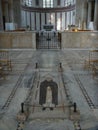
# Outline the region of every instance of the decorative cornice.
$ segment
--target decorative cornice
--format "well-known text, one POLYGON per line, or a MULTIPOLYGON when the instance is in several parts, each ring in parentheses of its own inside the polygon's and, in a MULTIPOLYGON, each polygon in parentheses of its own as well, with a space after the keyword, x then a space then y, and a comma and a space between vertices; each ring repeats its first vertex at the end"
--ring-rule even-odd
POLYGON ((21 8, 22 10, 30 12, 37 12, 44 13, 53 12, 51 13, 56 12, 66 12, 70 11, 75 10, 75 5, 72 5, 65 7, 51 8, 38 8, 25 6, 22 5, 21 8))

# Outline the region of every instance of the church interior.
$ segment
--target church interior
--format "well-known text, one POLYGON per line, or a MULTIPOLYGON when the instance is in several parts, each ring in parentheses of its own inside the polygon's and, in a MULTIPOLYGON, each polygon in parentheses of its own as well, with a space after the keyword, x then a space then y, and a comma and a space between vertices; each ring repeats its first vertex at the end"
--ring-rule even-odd
POLYGON ((98 0, 0 0, 0 130, 98 130, 98 62, 98 0))

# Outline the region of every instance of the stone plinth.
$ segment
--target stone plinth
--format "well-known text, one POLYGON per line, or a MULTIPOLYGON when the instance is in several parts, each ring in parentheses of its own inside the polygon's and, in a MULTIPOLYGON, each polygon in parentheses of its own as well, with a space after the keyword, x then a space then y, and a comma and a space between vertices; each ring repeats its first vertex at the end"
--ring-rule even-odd
POLYGON ((80 111, 78 109, 75 113, 73 107, 71 107, 70 110, 70 119, 76 121, 80 120, 80 111))
POLYGON ((26 119, 26 114, 24 113, 19 112, 17 115, 17 120, 20 121, 25 121, 26 119))

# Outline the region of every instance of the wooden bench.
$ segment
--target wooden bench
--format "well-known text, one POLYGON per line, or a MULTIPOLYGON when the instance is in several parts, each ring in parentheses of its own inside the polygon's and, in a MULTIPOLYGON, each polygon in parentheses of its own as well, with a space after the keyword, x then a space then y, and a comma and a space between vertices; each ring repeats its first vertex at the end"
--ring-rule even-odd
POLYGON ((8 69, 6 70, 12 70, 11 60, 9 55, 9 51, 4 50, 0 50, 0 65, 6 68, 8 69))

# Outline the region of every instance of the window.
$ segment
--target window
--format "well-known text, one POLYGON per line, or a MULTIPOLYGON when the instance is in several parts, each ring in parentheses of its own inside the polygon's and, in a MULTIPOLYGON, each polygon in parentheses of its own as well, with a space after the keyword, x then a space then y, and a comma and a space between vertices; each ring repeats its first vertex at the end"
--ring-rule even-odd
POLYGON ((43 0, 43 6, 44 8, 48 8, 53 7, 53 0, 43 0))
POLYGON ((39 4, 39 0, 35 0, 36 2, 36 6, 40 5, 39 4))
POLYGON ((32 0, 22 0, 23 4, 26 6, 32 6, 32 0))
POLYGON ((64 6, 69 6, 75 4, 75 0, 65 0, 64 4, 66 5, 64 6))

